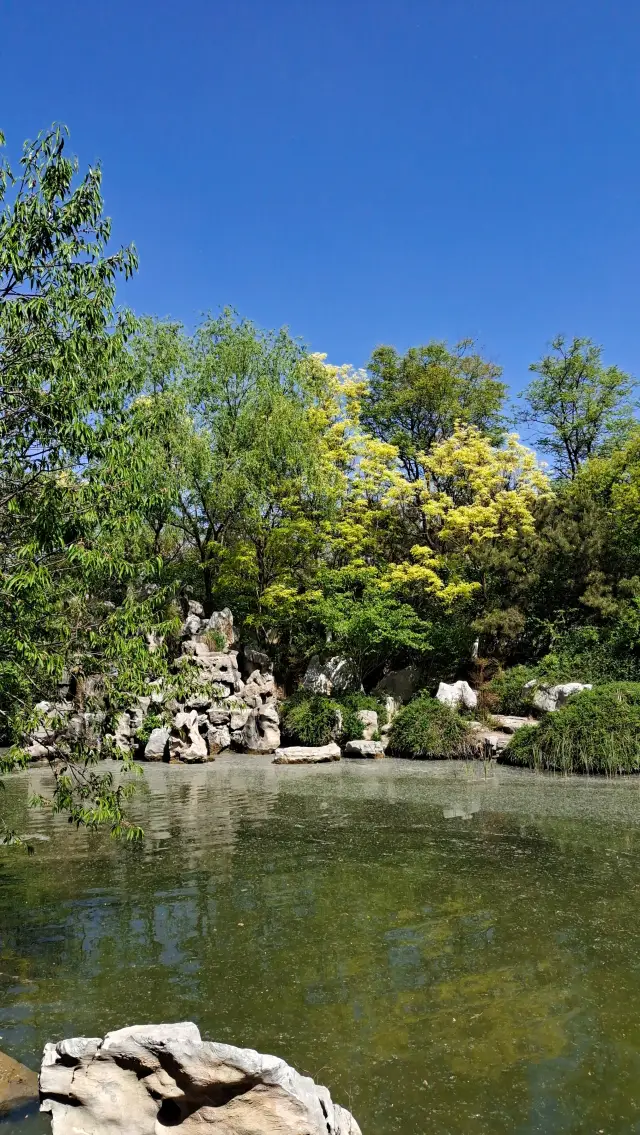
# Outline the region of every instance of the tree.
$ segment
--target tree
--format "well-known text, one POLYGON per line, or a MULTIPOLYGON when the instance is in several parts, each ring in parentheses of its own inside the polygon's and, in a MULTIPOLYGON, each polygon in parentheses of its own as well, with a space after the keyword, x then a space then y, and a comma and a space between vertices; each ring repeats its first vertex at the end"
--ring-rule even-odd
POLYGON ((474 351, 472 341, 464 340, 452 349, 442 342, 432 341, 426 345, 411 348, 402 356, 390 345, 375 348, 368 365, 370 387, 362 402, 361 424, 376 437, 397 447, 400 462, 407 477, 412 483, 424 474, 420 454, 428 454, 434 445, 450 436, 457 422, 473 424, 495 441, 502 437, 504 423, 501 413, 507 387, 500 380, 501 368, 484 359, 474 351))
POLYGON ((589 339, 574 338, 570 343, 560 334, 551 343, 552 352, 530 366, 530 370, 539 377, 531 381, 523 396, 529 406, 520 415, 520 421, 534 424, 542 431, 535 441, 538 448, 552 457, 557 475, 563 478, 574 478, 583 462, 603 449, 623 439, 633 422, 633 408, 628 399, 637 384, 629 375, 614 366, 606 367, 602 361, 602 348, 589 339))
MULTIPOLYGON (((100 523, 113 507, 108 483, 96 484, 91 467, 100 459, 132 386, 131 376, 118 365, 134 320, 114 310, 117 277, 128 277, 137 265, 133 247, 106 253, 111 224, 103 215, 99 168, 92 168, 77 182, 78 163, 66 155, 66 130, 55 127, 25 145, 17 174, 5 159, 0 166, 0 455, 0 729, 9 738, 17 720, 25 721, 37 697, 60 676, 71 648, 78 644, 78 626, 85 627, 84 650, 113 655, 132 627, 131 603, 125 603, 114 619, 105 611, 99 626, 95 621, 98 581, 123 581, 130 572, 126 561, 100 542, 100 523)), ((93 824, 107 820, 117 832, 123 829, 122 793, 82 763, 53 768, 57 778, 54 806, 66 809, 76 821, 93 824)))

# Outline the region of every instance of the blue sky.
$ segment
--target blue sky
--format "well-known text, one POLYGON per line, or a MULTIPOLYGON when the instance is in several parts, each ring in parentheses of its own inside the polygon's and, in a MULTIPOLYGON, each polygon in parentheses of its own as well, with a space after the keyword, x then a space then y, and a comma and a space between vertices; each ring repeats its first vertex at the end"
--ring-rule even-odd
POLYGON ((181 0, 4 0, 0 7, 1 121, 11 152, 53 120, 67 123, 82 164, 102 160, 106 203, 118 242, 136 241, 141 272, 119 297, 137 310, 194 322, 200 313, 228 303, 263 326, 287 325, 315 350, 326 351, 332 361, 362 365, 376 343, 391 342, 401 349, 433 338, 475 337, 516 391, 527 381, 527 366, 555 333, 589 335, 604 344, 607 359, 640 374, 638 302, 640 150, 640 4, 635 0, 181 0))

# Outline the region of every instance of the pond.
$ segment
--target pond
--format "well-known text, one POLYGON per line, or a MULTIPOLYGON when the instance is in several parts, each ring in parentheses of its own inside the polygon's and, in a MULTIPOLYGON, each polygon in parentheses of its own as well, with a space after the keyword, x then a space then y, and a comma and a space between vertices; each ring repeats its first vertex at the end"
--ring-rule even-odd
MULTIPOLYGON (((640 878, 640 779, 562 779, 462 763, 354 762, 299 768, 273 766, 269 759, 235 755, 199 767, 147 766, 132 809, 147 832, 141 847, 70 829, 64 821, 27 808, 28 796, 48 779, 40 769, 8 779, 5 800, 20 830, 35 836, 33 857, 11 848, 0 851, 0 1048, 35 1068, 45 1041, 73 1035, 99 1035, 127 1024, 193 1019, 206 1037, 277 1054, 329 1086, 335 1100, 351 1108, 366 1135, 475 1135, 640 1132, 640 954, 637 925, 640 878)), ((50 1129, 34 1114, 0 1123, 0 1131, 25 1135, 50 1129)))

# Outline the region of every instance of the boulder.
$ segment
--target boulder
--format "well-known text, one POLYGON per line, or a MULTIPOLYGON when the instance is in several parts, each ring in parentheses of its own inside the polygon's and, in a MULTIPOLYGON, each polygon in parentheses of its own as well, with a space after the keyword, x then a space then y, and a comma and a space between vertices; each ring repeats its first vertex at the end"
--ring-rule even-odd
POLYGON ((369 710, 358 710, 357 716, 363 726, 363 731, 364 741, 372 741, 374 733, 378 732, 378 717, 377 712, 369 710))
POLYGON ((351 690, 361 690, 362 687, 351 661, 339 656, 335 656, 322 663, 316 654, 311 660, 301 683, 302 687, 311 693, 329 695, 333 693, 342 693, 351 690))
POLYGON ((229 729, 227 725, 214 725, 210 724, 207 731, 207 736, 208 750, 210 755, 214 755, 230 747, 231 743, 231 737, 229 729))
POLYGON ((372 693, 385 698, 389 696, 403 704, 409 702, 418 691, 421 685, 421 676, 417 666, 411 665, 399 670, 390 672, 379 681, 372 693))
POLYGON ((346 743, 345 756, 357 758, 365 758, 382 759, 385 755, 383 742, 371 740, 353 740, 346 743))
POLYGON ((188 615, 195 615, 201 619, 205 619, 205 612, 203 607, 201 603, 193 600, 189 600, 188 605, 188 615))
POLYGON ((5 1053, 0 1052, 0 1117, 7 1115, 19 1107, 23 1107, 38 1098, 38 1078, 37 1074, 5 1053))
POLYGON ((181 630, 182 637, 188 638, 196 636, 200 632, 203 620, 197 614, 189 614, 185 620, 181 630))
POLYGON ((571 696, 583 691, 592 689, 592 684, 585 684, 577 682, 555 685, 541 685, 537 686, 533 695, 533 704, 539 711, 553 712, 563 706, 571 696))
POLYGON ((144 759, 148 761, 161 761, 164 759, 170 735, 168 729, 161 727, 152 730, 144 750, 144 759))
POLYGON ((333 1102, 327 1089, 299 1073, 279 1058, 202 1039, 195 1024, 184 1024, 150 1025, 122 1029, 101 1038, 78 1038, 45 1045, 40 1077, 41 1109, 51 1115, 53 1135, 76 1135, 80 1131, 98 1135, 152 1135, 172 1127, 189 1135, 301 1135, 361 1135, 359 1127, 349 1112, 333 1102))
POLYGON ((279 714, 275 702, 271 702, 259 706, 251 711, 243 730, 243 744, 246 749, 252 752, 274 752, 280 745, 281 738, 279 724, 279 714))
POLYGON ((466 681, 458 681, 452 684, 440 682, 436 696, 437 700, 446 705, 452 708, 458 708, 463 707, 467 709, 473 709, 477 707, 478 698, 476 693, 466 681))
POLYGON ((276 749, 273 763, 282 764, 323 763, 341 759, 341 752, 339 747, 334 741, 324 746, 295 746, 276 749))

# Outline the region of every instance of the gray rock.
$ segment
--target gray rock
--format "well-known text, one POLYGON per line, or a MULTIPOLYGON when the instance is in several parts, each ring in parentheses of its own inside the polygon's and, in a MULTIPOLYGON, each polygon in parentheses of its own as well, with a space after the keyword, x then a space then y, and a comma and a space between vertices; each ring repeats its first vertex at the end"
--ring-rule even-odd
POLYGON ((164 759, 166 753, 169 740, 169 730, 163 727, 159 727, 152 730, 144 750, 144 759, 148 761, 160 761, 164 759))
POLYGON ((351 661, 339 656, 335 656, 322 663, 316 654, 311 660, 301 683, 302 687, 311 693, 327 695, 361 689, 361 685, 351 661))
POLYGON ((378 717, 377 712, 369 710, 358 710, 357 716, 363 726, 364 741, 372 741, 374 733, 378 732, 378 717))
POLYGON ((340 760, 341 756, 340 748, 334 741, 324 746, 313 746, 309 747, 295 746, 276 749, 274 763, 283 764, 321 763, 340 760))
POLYGON ((377 695, 383 697, 390 696, 402 703, 408 702, 417 692, 421 684, 421 675, 417 667, 411 665, 399 670, 390 672, 382 679, 378 683, 373 692, 377 695))
POLYGON ((478 698, 476 693, 466 681, 459 680, 452 684, 440 682, 435 698, 443 704, 453 708, 463 707, 467 709, 473 709, 477 707, 478 698))
POLYGON ((185 620, 181 632, 183 637, 194 637, 200 632, 202 625, 202 619, 198 616, 194 614, 189 614, 185 620))
POLYGON ((256 669, 262 672, 270 672, 272 668, 271 660, 267 654, 256 648, 248 646, 245 646, 242 653, 243 671, 245 675, 252 674, 256 669))
POLYGON ((307 670, 301 682, 301 687, 309 692, 313 694, 330 695, 333 688, 333 684, 325 672, 321 664, 318 656, 314 656, 308 665, 307 670))
POLYGON ((188 603, 188 614, 197 616, 201 619, 204 619, 205 615, 204 609, 201 603, 197 601, 191 600, 188 603))
POLYGON ((385 751, 383 742, 371 740, 353 740, 346 743, 345 756, 354 757, 380 759, 384 757, 385 751))
POLYGON ((279 724, 279 715, 275 702, 270 702, 259 706, 252 711, 243 729, 243 743, 245 748, 252 752, 273 752, 279 747, 281 739, 279 724))
POLYGON ((116 749, 122 752, 127 753, 131 751, 132 745, 132 738, 131 721, 128 713, 122 713, 116 718, 114 733, 114 744, 116 749))
POLYGON ((207 739, 209 754, 216 754, 230 747, 231 743, 231 737, 229 729, 226 725, 210 725, 207 732, 207 739))
POLYGON ((228 705, 216 703, 206 712, 208 719, 212 725, 217 726, 229 724, 230 719, 231 709, 228 705))
POLYGON ((352 1115, 333 1102, 327 1089, 304 1077, 279 1058, 214 1042, 202 1041, 196 1025, 186 1024, 136 1026, 108 1034, 103 1040, 78 1038, 45 1046, 40 1076, 41 1109, 51 1115, 53 1135, 126 1135, 151 1135, 175 1126, 186 1135, 209 1132, 213 1135, 362 1135, 352 1115))
POLYGON ((520 728, 531 725, 537 725, 538 721, 534 718, 511 715, 507 715, 492 713, 491 718, 501 730, 512 735, 520 728))
POLYGON ((243 730, 251 714, 251 709, 245 705, 238 705, 232 707, 230 714, 229 725, 231 731, 234 732, 243 730))

